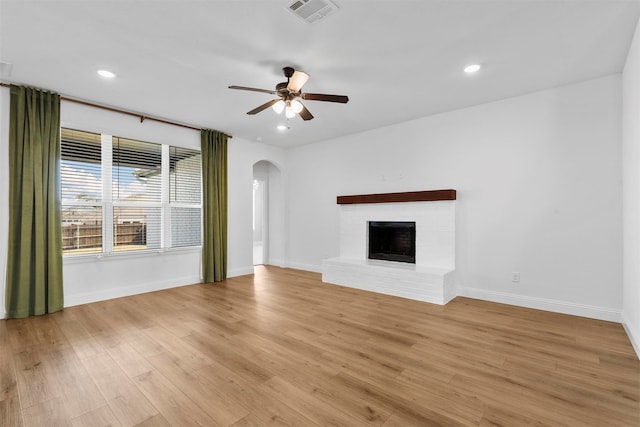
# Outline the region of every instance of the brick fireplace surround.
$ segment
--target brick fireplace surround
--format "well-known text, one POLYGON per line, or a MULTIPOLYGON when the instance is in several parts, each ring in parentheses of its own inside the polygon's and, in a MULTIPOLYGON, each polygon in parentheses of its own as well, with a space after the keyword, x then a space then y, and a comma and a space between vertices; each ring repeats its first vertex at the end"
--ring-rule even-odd
POLYGON ((455 212, 456 190, 435 190, 398 193, 372 194, 349 196, 338 196, 337 201, 340 206, 340 257, 325 259, 322 267, 323 281, 335 284, 444 305, 455 296, 455 212), (398 262, 367 259, 368 247, 368 221, 416 221, 416 264, 398 262))

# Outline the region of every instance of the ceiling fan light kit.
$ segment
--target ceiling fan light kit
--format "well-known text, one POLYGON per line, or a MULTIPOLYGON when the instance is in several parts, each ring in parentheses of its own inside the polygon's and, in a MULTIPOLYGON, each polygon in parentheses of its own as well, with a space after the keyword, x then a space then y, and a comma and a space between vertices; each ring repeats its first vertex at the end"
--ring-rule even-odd
POLYGON ((310 76, 306 73, 294 70, 292 67, 284 67, 283 71, 287 81, 276 84, 275 90, 270 90, 241 86, 228 86, 231 89, 251 91, 265 93, 278 96, 279 98, 274 99, 263 104, 246 113, 249 115, 254 115, 270 107, 278 114, 285 112, 285 116, 289 119, 295 117, 296 114, 306 121, 315 118, 298 99, 342 103, 347 103, 349 99, 344 95, 315 94, 302 92, 302 86, 309 80, 310 76))
POLYGON ((302 111, 303 107, 303 105, 297 100, 295 99, 290 102, 290 106, 294 113, 298 114, 302 111))
POLYGON ((279 100, 279 101, 275 103, 272 107, 272 109, 278 114, 280 114, 284 111, 286 103, 282 100, 279 100))

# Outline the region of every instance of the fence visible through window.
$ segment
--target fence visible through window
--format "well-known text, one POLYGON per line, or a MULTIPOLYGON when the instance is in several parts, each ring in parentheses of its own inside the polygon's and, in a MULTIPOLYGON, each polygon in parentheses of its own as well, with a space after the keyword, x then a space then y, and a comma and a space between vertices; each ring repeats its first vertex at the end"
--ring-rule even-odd
POLYGON ((201 185, 201 156, 198 150, 159 144, 63 128, 61 150, 62 238, 63 253, 66 255, 131 251, 166 248, 199 246, 201 242, 202 226, 201 185), (104 165, 111 166, 105 170, 104 165))

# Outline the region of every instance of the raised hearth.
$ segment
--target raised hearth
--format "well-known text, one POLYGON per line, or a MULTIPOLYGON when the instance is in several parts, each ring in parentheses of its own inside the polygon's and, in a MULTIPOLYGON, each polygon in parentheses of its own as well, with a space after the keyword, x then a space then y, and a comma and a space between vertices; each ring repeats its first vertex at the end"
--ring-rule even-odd
POLYGON ((336 284, 440 304, 444 304, 455 296, 455 190, 436 190, 415 192, 360 195, 354 196, 339 196, 337 200, 340 205, 340 256, 323 261, 323 281, 336 284), (372 223, 414 224, 415 239, 412 256, 394 261, 385 260, 386 253, 374 259, 369 259, 370 240, 369 231, 372 223))

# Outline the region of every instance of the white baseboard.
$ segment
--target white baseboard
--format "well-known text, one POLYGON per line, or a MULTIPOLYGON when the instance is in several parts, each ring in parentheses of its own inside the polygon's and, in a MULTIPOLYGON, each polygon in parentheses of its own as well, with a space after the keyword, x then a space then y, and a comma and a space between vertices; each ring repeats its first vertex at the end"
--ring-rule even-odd
POLYGON ((227 274, 227 278, 229 278, 241 276, 254 274, 254 270, 253 266, 249 266, 251 267, 246 267, 236 268, 228 271, 227 274))
POLYGON ((149 283, 128 287, 116 288, 100 291, 82 294, 68 295, 64 295, 64 307, 68 307, 95 302, 117 298, 145 293, 150 292, 195 284, 201 282, 199 276, 188 276, 181 278, 174 278, 168 281, 149 283))
POLYGON ((267 265, 275 266, 279 267, 284 268, 286 264, 284 260, 280 259, 270 259, 267 265))
POLYGON ((320 273, 322 272, 322 266, 320 265, 309 264, 303 263, 291 262, 287 262, 284 267, 287 268, 295 269, 313 272, 320 273))
POLYGON ((622 316, 622 324, 636 353, 636 354, 640 360, 640 331, 636 329, 634 325, 628 321, 623 311, 622 316))
POLYGON ((596 319, 621 323, 622 319, 621 311, 607 308, 580 304, 568 302, 514 294, 467 287, 459 287, 457 289, 457 296, 462 296, 477 299, 507 304, 542 310, 596 319))

